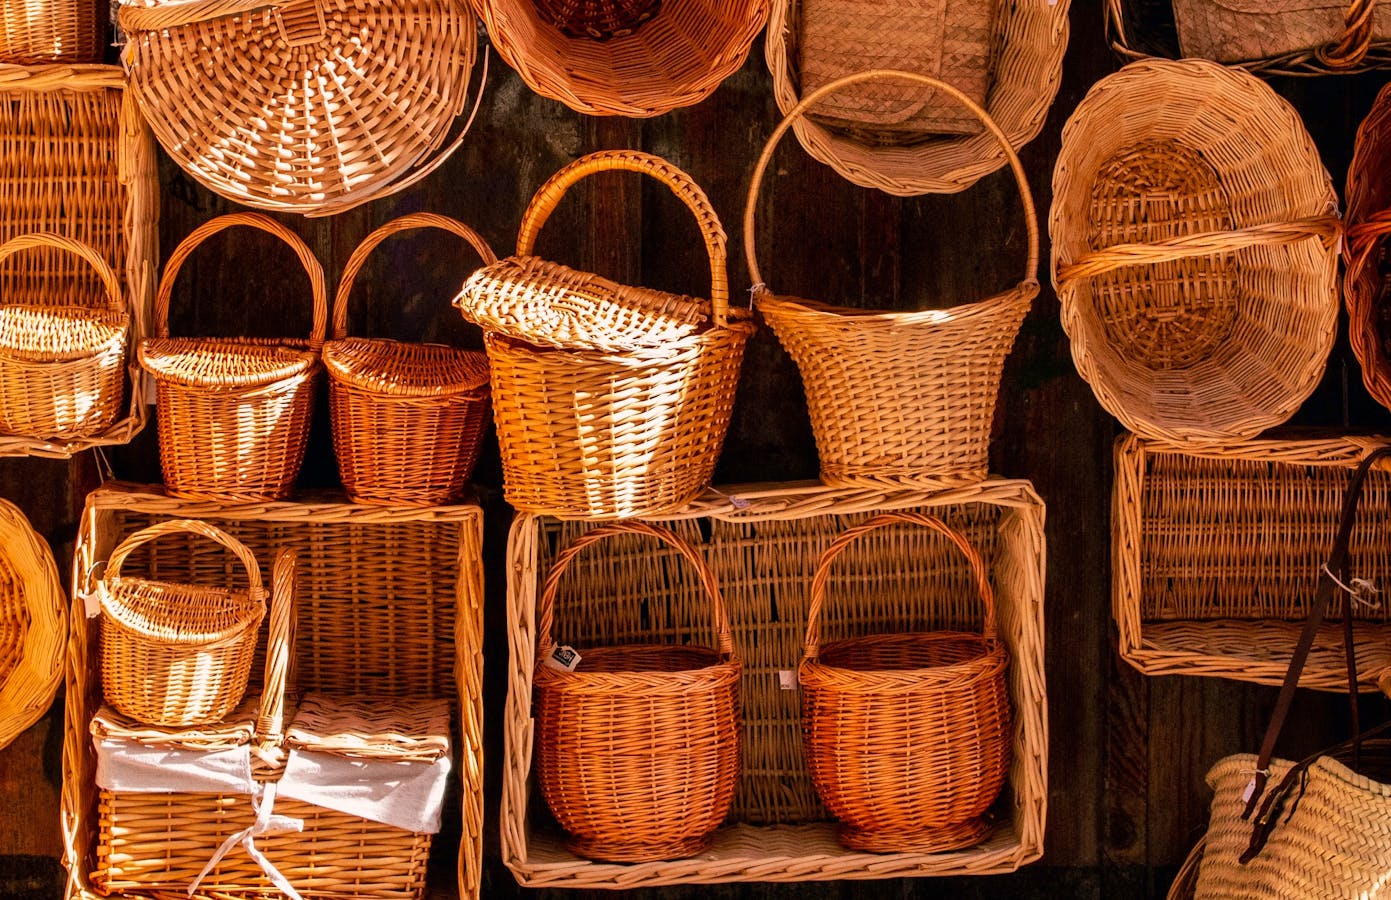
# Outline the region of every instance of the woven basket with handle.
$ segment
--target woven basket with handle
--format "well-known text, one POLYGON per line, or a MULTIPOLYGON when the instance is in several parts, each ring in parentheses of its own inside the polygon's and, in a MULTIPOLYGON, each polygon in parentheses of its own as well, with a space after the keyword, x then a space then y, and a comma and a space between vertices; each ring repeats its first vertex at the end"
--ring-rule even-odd
POLYGON ((804 384, 824 481, 829 484, 880 484, 889 481, 935 487, 977 482, 987 474, 990 430, 1005 358, 1037 291, 1038 232, 1032 197, 1021 165, 1001 132, 986 113, 949 84, 911 73, 877 70, 837 80, 808 95, 772 133, 755 168, 744 214, 745 252, 754 286, 754 303, 798 365, 804 384), (792 124, 821 98, 847 85, 895 79, 937 88, 977 115, 1004 148, 1020 190, 1029 245, 1023 277, 1017 287, 986 299, 952 308, 904 312, 855 309, 778 295, 767 288, 757 261, 754 223, 761 183, 777 144, 792 124))
POLYGON ((1391 407, 1391 311, 1391 282, 1386 265, 1386 237, 1391 234, 1391 166, 1386 162, 1391 151, 1391 88, 1383 88, 1358 129, 1347 177, 1347 231, 1346 268, 1343 283, 1348 319, 1348 334, 1351 347, 1360 364, 1364 384, 1370 394, 1384 406, 1391 407))
POLYGON ((96 0, 0 0, 0 62, 29 65, 52 63, 99 63, 103 57, 106 26, 105 17, 106 5, 96 0))
POLYGON ((711 835, 729 812, 739 773, 740 721, 738 690, 741 666, 734 654, 729 622, 713 572, 699 554, 670 530, 642 522, 623 522, 593 528, 571 542, 553 561, 538 602, 536 686, 537 765, 540 788, 557 820, 570 834, 568 845, 577 856, 619 862, 638 862, 695 856, 710 846, 711 835), (641 534, 662 540, 695 568, 711 607, 718 648, 651 644, 582 648, 573 672, 554 666, 555 594, 570 563, 585 547, 619 534, 641 534))
POLYGON ((161 464, 167 490, 178 496, 223 500, 277 499, 289 494, 302 464, 308 433, 313 393, 327 321, 326 290, 321 266, 302 239, 270 218, 258 213, 234 213, 212 219, 189 234, 171 253, 156 295, 156 337, 141 342, 138 359, 156 380, 161 464), (309 277, 313 304, 313 325, 309 340, 242 338, 170 338, 168 318, 173 286, 184 260, 209 236, 238 225, 261 229, 290 245, 309 277))
POLYGON ((849 848, 872 852, 940 852, 978 844, 990 833, 983 816, 1001 790, 1010 763, 1011 719, 1006 681, 1007 653, 997 636, 993 590, 980 555, 966 537, 935 517, 911 511, 879 515, 843 532, 822 554, 812 580, 804 656, 798 673, 803 695, 802 723, 808 769, 823 801, 841 822, 839 838, 849 848), (820 644, 820 618, 832 565, 844 549, 868 531, 900 524, 924 526, 944 535, 969 559, 984 615, 980 634, 947 631, 873 635, 820 644))
POLYGON ((354 281, 370 253, 387 237, 417 228, 440 228, 465 239, 487 265, 497 260, 489 246, 473 229, 453 219, 431 213, 415 213, 397 218, 369 234, 350 257, 340 280, 334 302, 332 339, 323 345, 323 362, 328 374, 334 444, 344 488, 358 502, 431 505, 446 503, 459 496, 474 466, 488 421, 489 402, 487 357, 482 353, 437 344, 405 343, 392 340, 347 337, 348 304, 354 281))

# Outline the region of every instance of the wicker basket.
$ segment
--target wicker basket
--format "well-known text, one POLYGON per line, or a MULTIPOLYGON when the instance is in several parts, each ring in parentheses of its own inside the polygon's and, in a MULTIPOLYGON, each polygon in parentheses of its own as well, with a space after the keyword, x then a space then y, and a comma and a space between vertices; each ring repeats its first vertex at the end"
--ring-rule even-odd
POLYGON ((1391 168, 1385 163, 1391 151, 1391 88, 1383 88, 1358 130, 1347 178, 1347 229, 1346 268, 1343 285, 1348 317, 1348 330, 1351 347, 1361 366, 1363 383, 1370 394, 1384 406, 1391 408, 1391 312, 1386 269, 1385 237, 1391 234, 1391 168))
POLYGON ((96 271, 106 292, 101 307, 82 306, 83 297, 77 292, 67 305, 7 305, 0 308, 0 432, 44 438, 82 438, 104 433, 117 420, 122 407, 126 353, 131 321, 117 276, 97 251, 85 244, 56 234, 42 232, 11 239, 0 246, 0 260, 37 248, 57 249, 77 257, 96 271))
POLYGON ((568 38, 589 38, 599 41, 628 36, 660 11, 662 0, 533 0, 533 5, 540 20, 556 27, 568 38))
MULTIPOLYGON (((825 122, 802 118, 793 126, 798 139, 808 153, 854 183, 902 196, 961 191, 1010 162, 994 135, 984 131, 966 135, 936 134, 922 129, 893 135, 887 142, 881 130, 867 132, 861 127, 832 127, 825 122)), ((988 40, 991 49, 984 77, 988 87, 983 105, 1016 151, 1039 134, 1061 81, 1062 60, 1067 43, 1069 0, 1014 0, 1000 4, 988 40)), ((812 89, 817 73, 805 70, 808 55, 819 52, 804 33, 808 8, 826 0, 773 0, 765 36, 765 54, 779 108, 787 116, 812 89)), ((893 13, 884 12, 888 4, 864 3, 856 27, 865 27, 868 17, 885 16, 893 28, 903 29, 902 4, 893 4, 893 13)), ((940 93, 930 96, 930 102, 946 104, 963 121, 979 121, 960 112, 961 107, 940 93)), ((870 68, 875 59, 867 53, 839 67, 844 70, 870 68)), ((886 53, 881 61, 889 68, 909 69, 921 59, 893 59, 886 53)), ((979 14, 997 0, 983 0, 952 4, 979 14)), ((885 91, 902 98, 902 87, 887 85, 863 90, 885 91)), ((932 54, 935 48, 931 38, 917 44, 919 53, 932 54)), ((888 24, 872 31, 875 40, 886 40, 888 24)), ((981 71, 973 59, 970 69, 981 71)), ((938 74, 925 69, 919 74, 938 74)))
POLYGON ((979 481, 986 476, 991 425, 1004 362, 1037 290, 1038 231, 1032 196, 1019 160, 989 116, 953 87, 925 76, 883 70, 848 76, 813 92, 784 119, 765 145, 753 175, 744 214, 744 241, 756 306, 800 368, 825 483, 842 485, 892 483, 937 487, 979 481), (823 96, 846 85, 893 78, 937 87, 980 117, 1005 150, 1020 191, 1029 243, 1023 279, 1017 287, 987 299, 946 310, 899 312, 845 308, 773 294, 764 283, 756 255, 754 223, 761 183, 778 142, 792 124, 823 96))
POLYGON ((1050 226, 1053 276, 1076 367, 1106 409, 1131 430, 1150 437, 1199 442, 1245 438, 1286 420, 1319 383, 1335 336, 1338 310, 1336 273, 1340 227, 1332 183, 1296 111, 1257 78, 1208 61, 1135 63, 1095 85, 1068 121, 1054 178, 1050 226))
POLYGON ((327 322, 326 290, 321 266, 303 240, 271 218, 255 213, 234 213, 212 219, 191 232, 170 255, 158 288, 155 309, 156 337, 141 342, 138 359, 156 381, 160 454, 165 484, 170 493, 183 497, 228 500, 281 499, 291 491, 303 460, 309 428, 313 394, 327 322), (168 325, 169 303, 182 263, 207 237, 237 225, 259 228, 291 246, 310 279, 314 322, 309 340, 238 338, 170 338, 168 325))
POLYGON ((401 190, 433 171, 461 144, 463 132, 446 145, 449 128, 465 107, 476 50, 475 21, 464 4, 445 0, 298 0, 280 5, 254 0, 121 0, 118 20, 128 39, 121 57, 129 73, 131 88, 162 147, 178 165, 211 191, 252 207, 317 215, 333 214, 401 190))
POLYGON ((0 500, 0 677, 0 750, 40 719, 48 710, 62 680, 63 645, 66 628, 66 598, 48 542, 37 534, 21 510, 8 501, 0 500))
POLYGON ((373 503, 434 505, 450 502, 461 494, 475 463, 489 417, 488 366, 485 354, 436 344, 403 343, 387 339, 346 338, 349 299, 354 281, 369 254, 387 237, 416 228, 440 228, 464 238, 487 265, 497 260, 482 236, 456 220, 426 212, 401 216, 372 232, 353 252, 340 279, 334 303, 332 339, 323 346, 323 362, 328 373, 334 445, 344 486, 353 501, 373 503))
POLYGON ((97 593, 101 610, 101 668, 106 702, 138 722, 161 726, 184 726, 214 723, 233 711, 246 690, 266 598, 259 567, 253 554, 240 542, 219 529, 196 520, 174 520, 142 530, 126 539, 112 553, 97 593), (121 575, 124 562, 135 549, 164 535, 180 532, 195 534, 219 544, 231 551, 244 567, 249 586, 245 589, 180 583, 121 575))
POLYGON ((517 509, 569 517, 596 518, 640 517, 683 506, 708 484, 727 429, 745 344, 754 327, 745 310, 729 310, 724 233, 703 191, 680 170, 649 154, 624 150, 590 154, 561 169, 537 192, 523 217, 516 255, 474 273, 455 302, 466 317, 483 325, 491 370, 493 412, 500 446, 507 500, 517 509), (530 256, 537 234, 569 187, 592 173, 623 169, 648 174, 667 185, 695 213, 711 260, 712 286, 709 302, 620 284, 530 256))
POLYGON ((594 860, 631 863, 692 857, 709 849, 712 834, 728 813, 738 779, 740 722, 738 690, 741 666, 734 654, 729 623, 716 581, 707 563, 685 542, 666 529, 640 522, 613 524, 588 531, 566 547, 551 564, 539 601, 536 671, 537 769, 542 793, 555 817, 571 836, 566 845, 576 854, 594 860), (554 662, 563 654, 574 657, 574 648, 555 646, 553 632, 556 595, 562 577, 576 555, 590 545, 619 534, 643 534, 662 541, 695 567, 712 611, 719 648, 653 644, 585 648, 564 668, 554 662))
POLYGON ((27 65, 100 63, 104 52, 107 6, 95 0, 0 0, 0 62, 27 65))

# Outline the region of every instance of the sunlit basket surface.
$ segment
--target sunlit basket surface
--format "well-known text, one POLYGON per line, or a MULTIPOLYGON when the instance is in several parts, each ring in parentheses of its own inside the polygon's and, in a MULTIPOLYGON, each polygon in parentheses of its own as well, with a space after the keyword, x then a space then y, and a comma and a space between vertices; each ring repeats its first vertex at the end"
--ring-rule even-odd
POLYGON ((0 0, 0 62, 25 65, 71 63, 83 64, 100 63, 104 52, 107 6, 97 0, 0 0))
POLYGON ((45 540, 37 534, 21 510, 9 501, 0 500, 0 750, 39 719, 49 708, 62 678, 63 645, 66 628, 66 598, 51 551, 45 540))
POLYGON ((1348 317, 1349 342, 1361 366, 1363 382, 1370 394, 1384 406, 1391 407, 1391 311, 1385 238, 1391 234, 1391 166, 1387 162, 1391 149, 1391 88, 1383 88, 1358 129, 1346 186, 1348 239, 1343 287, 1348 317))

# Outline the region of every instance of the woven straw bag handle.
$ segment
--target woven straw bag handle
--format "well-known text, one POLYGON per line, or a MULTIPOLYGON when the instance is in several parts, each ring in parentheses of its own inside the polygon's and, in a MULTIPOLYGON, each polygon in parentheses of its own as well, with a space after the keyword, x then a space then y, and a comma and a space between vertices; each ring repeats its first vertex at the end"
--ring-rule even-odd
POLYGON ((40 248, 54 248, 76 255, 90 266, 97 273, 108 298, 107 309, 121 314, 126 311, 126 303, 117 277, 112 268, 96 250, 86 243, 64 236, 48 232, 35 232, 10 239, 0 246, 0 261, 24 250, 40 248))
POLYGON ((155 300, 155 323, 156 335, 161 338, 169 338, 168 315, 173 286, 183 263, 202 242, 212 235, 234 226, 249 226, 266 232, 280 239, 292 248, 310 279, 313 308, 313 322, 309 343, 312 349, 319 349, 324 342, 328 317, 327 292, 322 267, 306 243, 297 235, 276 221, 261 213, 239 212, 217 217, 201 225, 184 238, 171 254, 159 283, 155 300))
POLYGON ((557 555, 550 568, 541 593, 538 606, 538 662, 549 658, 555 646, 553 636, 555 598, 562 575, 576 556, 587 547, 609 537, 620 534, 640 534, 652 537, 674 549, 696 569, 704 592, 711 602, 720 658, 728 661, 733 655, 733 644, 730 624, 718 584, 713 572, 701 556, 685 541, 670 530, 645 522, 633 520, 616 522, 591 529, 578 537, 557 555))
POLYGON ((667 186, 694 213, 710 261, 712 281, 710 299, 713 321, 718 328, 726 326, 729 301, 728 288, 726 236, 717 215, 703 190, 683 171, 660 157, 636 150, 609 150, 589 154, 574 161, 555 173, 535 194, 523 215, 517 243, 516 256, 530 256, 540 231, 570 187, 582 179, 598 172, 624 170, 649 175, 667 186))
POLYGON ((272 591, 270 601, 270 621, 265 663, 261 704, 255 728, 256 741, 263 745, 278 745, 283 737, 285 697, 289 679, 295 634, 295 610, 297 587, 297 555, 293 549, 283 548, 277 553, 272 572, 272 591))
POLYGON ((481 257, 485 265, 490 265, 497 261, 496 255, 484 239, 472 228, 452 218, 432 213, 421 212, 404 215, 381 226, 369 234, 355 249, 346 264, 335 293, 332 323, 332 340, 342 340, 347 333, 349 299, 355 280, 366 260, 377 246, 390 236, 409 230, 425 228, 438 228, 462 237, 481 257))
POLYGON ((868 81, 897 79, 936 89, 953 98, 975 115, 995 138, 1002 149, 1016 180, 1024 213, 1027 232, 1027 253, 1023 283, 1036 283, 1039 257, 1039 233, 1035 203, 1024 169, 1008 138, 986 111, 953 86, 928 76, 900 70, 876 69, 848 75, 830 82, 804 97, 783 119, 766 142, 754 169, 743 215, 743 232, 745 256, 756 294, 767 289, 756 258, 755 215, 760 188, 776 147, 784 135, 807 110, 826 96, 842 88, 868 81))
POLYGON ((988 640, 997 639, 996 613, 993 589, 980 554, 966 536, 936 517, 916 512, 893 512, 879 515, 844 531, 828 546, 819 559, 812 581, 806 633, 804 659, 814 661, 819 658, 820 643, 819 624, 832 564, 847 547, 868 532, 884 527, 900 524, 914 524, 929 528, 948 538, 968 560, 983 607, 982 636, 988 640))

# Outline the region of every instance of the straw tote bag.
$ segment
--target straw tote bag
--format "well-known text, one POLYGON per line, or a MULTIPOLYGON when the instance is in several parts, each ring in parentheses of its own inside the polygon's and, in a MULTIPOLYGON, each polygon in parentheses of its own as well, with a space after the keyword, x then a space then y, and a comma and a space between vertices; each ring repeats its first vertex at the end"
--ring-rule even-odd
POLYGON ((1315 60, 1332 70, 1353 69, 1363 64, 1373 44, 1391 40, 1391 8, 1371 0, 1193 0, 1174 0, 1173 9, 1182 54, 1230 63, 1303 57, 1315 60))

